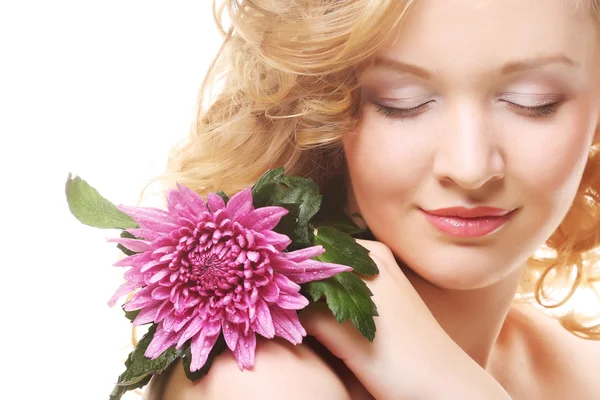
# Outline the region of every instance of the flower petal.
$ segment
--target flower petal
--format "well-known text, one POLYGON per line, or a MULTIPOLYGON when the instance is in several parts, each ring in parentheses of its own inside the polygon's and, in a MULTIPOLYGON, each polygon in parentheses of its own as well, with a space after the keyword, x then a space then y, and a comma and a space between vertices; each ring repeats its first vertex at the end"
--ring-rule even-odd
POLYGON ((125 229, 125 231, 134 236, 138 238, 143 238, 149 240, 155 240, 159 238, 161 236, 160 233, 152 230, 146 229, 128 228, 130 229, 125 229))
POLYGON ((152 287, 151 296, 152 299, 157 300, 164 300, 170 297, 170 287, 158 286, 156 287, 152 287))
POLYGON ((161 323, 157 328, 152 340, 148 346, 144 354, 147 357, 153 359, 157 358, 162 353, 169 348, 175 344, 177 336, 176 332, 168 332, 164 330, 161 323))
POLYGON ((153 256, 158 256, 168 254, 176 250, 178 248, 174 245, 172 244, 168 244, 163 246, 157 247, 156 244, 151 252, 153 256))
POLYGON ((189 207, 192 214, 197 216, 199 214, 209 212, 204 201, 201 196, 191 189, 177 182, 177 186, 183 198, 189 207))
POLYGON ((221 325, 219 320, 212 322, 207 321, 200 315, 196 315, 191 321, 181 335, 178 342, 177 347, 181 347, 186 341, 197 334, 201 330, 203 330, 206 336, 210 336, 219 335, 221 331, 221 325))
POLYGON ((143 325, 147 323, 155 321, 155 318, 160 307, 162 303, 157 302, 147 307, 142 309, 133 322, 134 325, 143 325))
POLYGON ((278 287, 280 291, 288 293, 296 293, 300 291, 301 287, 297 284, 282 274, 275 272, 273 275, 273 281, 278 287))
POLYGON ((162 322, 161 326, 162 326, 165 331, 173 331, 172 326, 164 323, 164 321, 169 315, 174 317, 172 304, 168 300, 164 300, 161 304, 158 310, 154 319, 156 323, 162 322))
POLYGON ((149 284, 153 284, 159 281, 165 277, 171 272, 169 268, 166 267, 159 270, 152 274, 148 282, 149 284))
POLYGON ((225 208, 225 204, 223 200, 218 194, 214 193, 209 193, 207 197, 208 202, 208 206, 210 209, 211 214, 215 214, 217 210, 223 209, 225 208))
POLYGON ((134 219, 137 224, 142 228, 164 233, 168 233, 180 227, 177 223, 177 218, 166 211, 161 209, 150 207, 133 207, 122 205, 116 207, 120 211, 125 213, 134 219))
POLYGON ((207 336, 219 335, 221 331, 221 324, 219 320, 218 319, 216 320, 211 322, 207 322, 203 328, 207 336))
POLYGON ((200 331, 204 325, 204 321, 198 314, 189 323, 179 338, 177 344, 177 348, 179 348, 188 340, 195 335, 200 331))
MULTIPOLYGON (((270 230, 264 230, 259 233, 264 236, 264 241, 267 246, 270 245, 274 247, 278 251, 283 251, 291 243, 291 239, 287 236, 270 230)), ((257 232, 256 236, 260 235, 257 232)), ((258 245, 260 248, 260 243, 258 245)))
POLYGON ((271 314, 275 328, 276 335, 285 339, 294 344, 298 344, 302 342, 302 337, 306 335, 306 331, 302 326, 298 318, 297 312, 293 310, 285 310, 276 305, 272 305, 270 308, 271 314))
MULTIPOLYGON (((174 312, 171 305, 169 305, 170 312, 166 315, 162 321, 163 326, 165 330, 180 332, 185 325, 192 319, 193 315, 191 311, 183 315, 180 315, 174 312)), ((161 321, 160 320, 161 314, 160 309, 157 315, 157 320, 161 321)))
POLYGON ((124 279, 129 281, 133 280, 143 282, 143 273, 140 272, 138 268, 131 268, 125 272, 123 276, 124 279))
POLYGON ((258 299, 256 303, 256 317, 253 328, 256 332, 266 338, 273 338, 275 334, 275 330, 272 319, 270 311, 268 306, 262 299, 258 299))
POLYGON ((271 230, 277 226, 283 216, 287 215, 288 210, 282 207, 274 206, 268 206, 255 209, 240 219, 240 223, 246 227, 253 230, 258 231, 271 230))
POLYGON ((252 201, 252 191, 251 187, 247 187, 247 188, 237 193, 231 197, 228 202, 226 208, 229 216, 231 220, 236 220, 241 217, 246 215, 254 209, 252 201))
POLYGON ((126 248, 132 251, 137 252, 142 252, 146 251, 150 249, 150 242, 144 240, 127 238, 112 238, 107 240, 107 242, 115 242, 120 244, 126 248))
POLYGON ((108 302, 109 307, 113 307, 115 305, 119 298, 125 295, 138 288, 143 286, 143 282, 137 281, 129 281, 122 284, 113 295, 108 302))
POLYGON ((190 372, 196 371, 202 368, 206 362, 207 358, 215 343, 219 336, 218 334, 216 335, 207 336, 204 330, 201 330, 200 333, 193 337, 191 343, 191 350, 192 358, 190 366, 190 372))
POLYGON ((235 351, 233 351, 233 355, 237 362, 240 370, 247 369, 253 367, 254 363, 256 346, 256 336, 254 331, 250 330, 247 335, 240 335, 237 346, 235 351))
POLYGON ((126 303, 124 307, 125 311, 132 311, 137 310, 143 308, 156 301, 153 299, 152 292, 153 288, 146 286, 141 290, 133 295, 131 299, 126 303))
POLYGON ((288 260, 297 262, 306 260, 314 257, 320 255, 326 251, 322 246, 318 245, 294 251, 283 254, 288 260))
POLYGON ((242 328, 237 324, 225 320, 222 324, 222 329, 223 333, 226 343, 230 350, 234 351, 238 342, 241 331, 242 333, 242 328))
POLYGON ((194 220, 194 214, 191 210, 184 197, 183 193, 179 190, 171 189, 166 193, 168 211, 172 215, 176 215, 186 220, 194 220))
POLYGON ((280 289, 276 282, 270 282, 266 285, 258 288, 259 293, 263 299, 269 302, 273 303, 277 301, 279 297, 280 289))
POLYGON ((151 255, 147 251, 143 253, 139 253, 129 256, 123 258, 114 263, 113 266, 140 266, 146 262, 151 260, 151 255))
POLYGON ((139 271, 142 273, 144 273, 154 267, 165 264, 163 261, 159 260, 154 260, 147 262, 141 267, 139 271))
POLYGON ((309 303, 308 299, 298 293, 290 294, 284 293, 280 293, 279 299, 276 304, 284 309, 293 310, 298 310, 302 309, 308 305, 309 303))
POLYGON ((300 262, 294 262, 282 257, 271 257, 271 264, 274 270, 285 275, 291 280, 296 283, 304 283, 312 281, 326 279, 338 273, 343 272, 352 271, 352 268, 344 265, 320 262, 315 260, 307 260, 300 262))

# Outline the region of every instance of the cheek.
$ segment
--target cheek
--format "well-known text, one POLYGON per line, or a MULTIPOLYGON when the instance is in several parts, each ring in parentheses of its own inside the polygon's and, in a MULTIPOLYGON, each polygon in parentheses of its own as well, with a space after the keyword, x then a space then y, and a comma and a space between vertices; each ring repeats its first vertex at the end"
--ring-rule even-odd
POLYGON ((385 120, 379 116, 364 115, 360 128, 356 131, 349 133, 344 137, 343 144, 354 193, 358 202, 362 207, 370 209, 375 205, 379 209, 385 208, 386 202, 392 203, 397 207, 412 195, 423 179, 431 171, 431 137, 428 137, 425 130, 421 131, 418 127, 413 127, 410 131, 410 136, 397 127, 398 122, 385 120))
POLYGON ((521 201, 537 203, 540 212, 544 209, 560 213, 556 218, 562 219, 569 207, 578 188, 589 153, 595 126, 589 122, 593 120, 589 115, 574 108, 570 110, 565 110, 563 121, 550 122, 547 126, 532 130, 519 138, 515 137, 510 140, 512 152, 508 154, 506 177, 509 187, 514 186, 513 196, 521 197, 521 201))

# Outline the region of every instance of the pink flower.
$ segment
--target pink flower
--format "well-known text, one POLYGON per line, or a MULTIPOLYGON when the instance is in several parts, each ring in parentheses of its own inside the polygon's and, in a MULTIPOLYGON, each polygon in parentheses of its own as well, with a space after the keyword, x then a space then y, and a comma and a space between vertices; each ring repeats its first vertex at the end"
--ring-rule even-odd
POLYGON ((327 278, 352 268, 341 265, 320 262, 310 259, 325 252, 321 245, 290 252, 283 252, 291 241, 287 236, 271 231, 288 211, 281 207, 253 208, 251 187, 233 196, 226 205, 219 195, 210 193, 206 204, 200 196, 185 186, 178 184, 178 190, 167 191, 168 210, 119 206, 119 210, 131 216, 140 227, 126 231, 140 239, 115 238, 108 241, 119 243, 138 254, 131 255, 113 264, 117 266, 132 266, 124 275, 125 281, 108 303, 112 306, 123 295, 140 288, 124 306, 127 311, 141 310, 134 321, 136 325, 157 323, 156 332, 144 355, 153 359, 175 344, 178 349, 191 339, 191 372, 200 369, 204 364, 221 331, 241 370, 253 366, 257 333, 267 338, 279 336, 295 344, 299 344, 306 333, 299 321, 296 311, 308 305, 308 300, 299 293, 301 283, 327 278))

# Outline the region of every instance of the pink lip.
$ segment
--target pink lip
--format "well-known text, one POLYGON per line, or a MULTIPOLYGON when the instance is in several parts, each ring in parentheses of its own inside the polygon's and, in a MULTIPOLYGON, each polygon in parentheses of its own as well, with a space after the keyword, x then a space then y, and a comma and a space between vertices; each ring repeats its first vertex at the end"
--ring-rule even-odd
POLYGON ((454 207, 432 210, 421 210, 423 214, 432 225, 441 231, 449 235, 459 237, 481 237, 493 233, 509 221, 512 216, 514 210, 510 210, 488 207, 467 208, 461 207, 454 207))

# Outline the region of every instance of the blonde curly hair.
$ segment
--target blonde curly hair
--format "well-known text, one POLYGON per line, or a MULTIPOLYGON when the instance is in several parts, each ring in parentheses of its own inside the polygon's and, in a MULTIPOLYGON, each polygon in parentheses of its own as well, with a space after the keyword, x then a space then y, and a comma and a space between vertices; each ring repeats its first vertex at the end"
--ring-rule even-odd
MULTIPOLYGON (((378 49, 391 37, 410 10, 414 0, 249 0, 213 0, 213 15, 225 40, 208 71, 199 94, 197 116, 188 137, 171 150, 165 173, 148 182, 142 193, 154 182, 161 181, 163 189, 174 188, 176 181, 191 188, 201 195, 220 190, 232 194, 253 183, 267 169, 284 166, 288 173, 312 178, 323 189, 335 178, 343 174, 345 164, 340 142, 344 132, 352 131, 358 122, 360 91, 356 76, 367 66, 378 49)), ((590 315, 577 307, 576 296, 584 293, 600 300, 597 284, 600 279, 600 256, 598 251, 600 226, 600 149, 593 145, 577 195, 570 210, 557 230, 547 241, 547 247, 529 260, 516 300, 529 302, 542 307, 572 333, 584 338, 600 340, 600 308, 590 315)), ((600 0, 573 0, 578 7, 588 7, 600 21, 600 0)))

